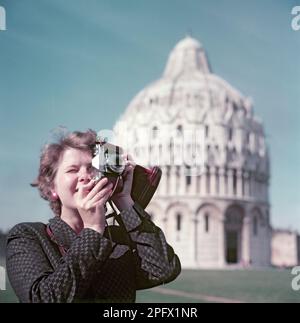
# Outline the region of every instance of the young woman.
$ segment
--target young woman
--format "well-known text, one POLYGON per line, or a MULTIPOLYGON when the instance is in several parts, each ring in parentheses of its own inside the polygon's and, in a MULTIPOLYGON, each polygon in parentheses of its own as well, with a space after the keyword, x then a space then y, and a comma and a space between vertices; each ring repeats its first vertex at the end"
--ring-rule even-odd
POLYGON ((151 221, 149 216, 138 204, 133 201, 130 194, 132 186, 134 163, 128 162, 123 177, 124 183, 122 192, 112 195, 112 186, 105 177, 95 184, 93 177, 92 160, 96 138, 96 132, 90 130, 86 132, 74 132, 60 138, 59 142, 46 145, 41 154, 38 178, 34 185, 38 187, 41 197, 49 201, 55 215, 48 224, 38 223, 22 223, 17 225, 10 231, 7 244, 7 265, 8 277, 15 292, 21 302, 134 302, 137 289, 150 288, 173 280, 181 273, 180 261, 166 241, 163 232, 151 221), (106 204, 111 197, 119 212, 123 225, 107 225, 105 220, 106 204))

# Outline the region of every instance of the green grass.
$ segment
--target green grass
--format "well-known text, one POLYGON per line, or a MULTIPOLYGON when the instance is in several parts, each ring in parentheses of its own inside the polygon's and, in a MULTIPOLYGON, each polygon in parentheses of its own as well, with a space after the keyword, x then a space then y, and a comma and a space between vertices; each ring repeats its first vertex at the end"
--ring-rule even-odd
MULTIPOLYGON (((280 271, 280 270, 271 269, 269 270, 217 270, 212 271, 204 270, 184 270, 178 278, 173 282, 164 286, 171 289, 204 295, 213 296, 239 300, 245 302, 300 302, 300 291, 294 291, 291 287, 291 282, 293 278, 289 270, 280 271)), ((148 294, 150 302, 152 296, 156 296, 150 291, 144 291, 139 295, 137 300, 142 302, 146 299, 145 295, 148 294)), ((193 298, 182 297, 180 302, 190 302, 193 298)))
MULTIPOLYGON (((161 294, 158 289, 150 289, 137 292, 137 302, 142 303, 146 302, 153 303, 193 303, 206 302, 207 298, 200 299, 204 295, 233 299, 245 302, 300 302, 300 291, 293 291, 291 287, 291 282, 294 276, 287 270, 282 271, 271 269, 269 270, 215 270, 211 271, 205 270, 183 270, 179 277, 173 282, 163 286, 164 289, 169 289, 191 293, 188 297, 161 294), (193 294, 198 294, 198 297, 193 297, 193 294)), ((17 302, 17 299, 7 279, 7 291, 0 291, 0 302, 17 302)))

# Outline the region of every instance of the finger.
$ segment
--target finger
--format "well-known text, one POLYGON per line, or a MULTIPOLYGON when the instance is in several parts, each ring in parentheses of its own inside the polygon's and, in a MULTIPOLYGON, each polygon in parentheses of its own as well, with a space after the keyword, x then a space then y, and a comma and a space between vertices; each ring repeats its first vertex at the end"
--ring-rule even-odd
POLYGON ((125 165, 125 168, 124 173, 130 172, 131 170, 135 168, 136 164, 133 163, 129 161, 127 161, 125 165))
POLYGON ((136 163, 134 161, 133 157, 129 154, 123 154, 122 156, 124 159, 127 165, 127 163, 134 165, 136 165, 136 163))
POLYGON ((106 184, 107 186, 108 181, 107 177, 102 178, 98 183, 97 181, 97 183, 94 187, 89 193, 86 197, 88 199, 92 199, 99 191, 105 187, 106 184))
POLYGON ((131 165, 128 165, 125 170, 124 174, 124 178, 126 179, 131 177, 133 176, 134 168, 136 166, 131 165))
POLYGON ((107 202, 107 201, 110 197, 112 193, 112 190, 105 191, 103 189, 102 191, 98 193, 102 193, 103 194, 99 195, 97 199, 95 198, 92 200, 87 201, 86 204, 85 208, 88 210, 91 210, 97 206, 100 206, 101 203, 103 203, 103 201, 107 202))
POLYGON ((104 196, 109 193, 110 195, 112 192, 113 184, 111 183, 108 185, 99 192, 91 199, 91 203, 93 203, 99 200, 104 196))
POLYGON ((112 188, 110 187, 111 188, 106 188, 97 193, 90 202, 93 206, 94 203, 96 203, 100 200, 105 196, 108 195, 109 198, 112 194, 112 188))
POLYGON ((91 180, 86 184, 79 184, 77 190, 76 188, 76 192, 77 192, 82 196, 86 195, 86 193, 88 193, 92 188, 95 184, 95 182, 93 179, 91 180))
POLYGON ((127 154, 127 160, 133 162, 134 162, 134 160, 132 156, 133 155, 127 154))
POLYGON ((103 196, 103 197, 91 204, 91 207, 97 207, 105 205, 105 204, 108 200, 110 198, 110 194, 112 193, 109 192, 107 193, 103 196))
POLYGON ((126 170, 130 171, 136 167, 136 164, 134 164, 130 162, 128 162, 125 167, 125 171, 126 170))

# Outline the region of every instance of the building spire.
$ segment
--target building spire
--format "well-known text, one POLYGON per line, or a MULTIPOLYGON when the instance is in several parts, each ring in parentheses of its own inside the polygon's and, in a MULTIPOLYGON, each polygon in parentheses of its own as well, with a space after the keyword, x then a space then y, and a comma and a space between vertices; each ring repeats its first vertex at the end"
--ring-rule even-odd
POLYGON ((185 37, 189 37, 192 38, 193 36, 193 32, 191 28, 188 28, 186 33, 185 37))
POLYGON ((164 73, 164 77, 169 78, 175 78, 179 75, 190 73, 198 72, 205 73, 210 73, 211 71, 205 52, 200 42, 188 35, 186 37, 177 43, 177 44, 170 54, 168 60, 164 73))

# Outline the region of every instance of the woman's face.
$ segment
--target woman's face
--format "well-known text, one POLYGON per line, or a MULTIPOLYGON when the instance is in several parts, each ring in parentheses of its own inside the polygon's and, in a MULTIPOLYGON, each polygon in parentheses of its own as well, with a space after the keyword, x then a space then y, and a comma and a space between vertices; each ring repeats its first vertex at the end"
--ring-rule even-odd
POLYGON ((92 157, 89 152, 83 151, 76 149, 70 148, 65 150, 59 162, 58 168, 54 182, 54 190, 58 196, 62 204, 62 208, 72 209, 76 209, 75 199, 78 189, 80 185, 86 184, 90 181, 93 176, 92 157))

